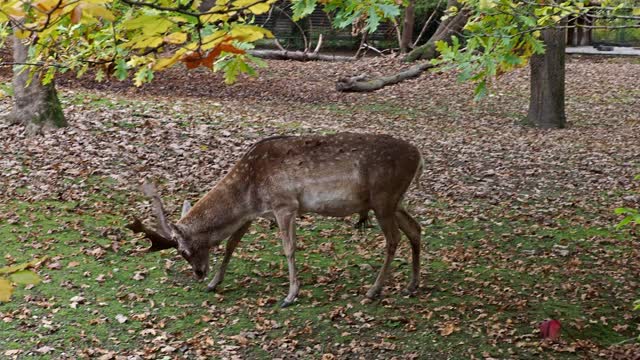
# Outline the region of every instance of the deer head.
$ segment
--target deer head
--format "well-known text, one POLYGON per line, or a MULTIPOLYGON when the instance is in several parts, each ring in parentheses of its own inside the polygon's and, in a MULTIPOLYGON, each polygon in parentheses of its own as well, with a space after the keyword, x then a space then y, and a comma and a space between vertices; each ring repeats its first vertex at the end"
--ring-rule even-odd
MULTIPOLYGON (((197 279, 202 280, 208 272, 209 268, 209 249, 207 241, 200 241, 192 237, 187 227, 171 223, 167 219, 166 214, 160 197, 154 185, 146 181, 142 187, 143 193, 152 200, 152 209, 156 218, 158 227, 155 231, 146 227, 139 219, 134 218, 134 222, 126 226, 135 233, 144 233, 145 237, 150 240, 151 244, 147 251, 152 252, 170 248, 176 248, 182 257, 190 263, 197 279)), ((185 216, 189 211, 191 207, 189 202, 185 201, 183 205, 181 218, 185 216)))

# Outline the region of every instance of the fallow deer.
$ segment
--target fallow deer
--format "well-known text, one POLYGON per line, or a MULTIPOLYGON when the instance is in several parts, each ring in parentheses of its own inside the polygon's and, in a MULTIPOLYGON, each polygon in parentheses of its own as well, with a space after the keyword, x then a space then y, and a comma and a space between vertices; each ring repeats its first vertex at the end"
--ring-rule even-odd
POLYGON ((157 232, 147 228, 137 219, 128 227, 135 232, 143 232, 153 245, 148 250, 153 251, 174 247, 191 264, 196 277, 201 281, 209 270, 209 249, 228 237, 223 261, 207 289, 211 292, 222 282, 232 254, 253 220, 267 215, 276 219, 288 264, 290 285, 288 294, 281 306, 289 306, 295 299, 300 288, 294 260, 296 216, 303 213, 315 213, 328 216, 342 217, 357 213, 365 216, 369 210, 373 210, 386 239, 386 254, 384 262, 375 282, 366 295, 369 299, 379 296, 388 274, 400 237, 400 229, 409 238, 412 251, 412 274, 406 291, 413 294, 419 287, 421 227, 402 206, 401 201, 413 180, 418 181, 422 170, 422 159, 418 148, 406 142, 386 135, 341 133, 327 136, 278 136, 264 139, 254 144, 216 185, 192 207, 185 201, 182 218, 175 224, 168 222, 161 200, 153 185, 145 183, 143 190, 152 200, 152 207, 158 222, 157 232))

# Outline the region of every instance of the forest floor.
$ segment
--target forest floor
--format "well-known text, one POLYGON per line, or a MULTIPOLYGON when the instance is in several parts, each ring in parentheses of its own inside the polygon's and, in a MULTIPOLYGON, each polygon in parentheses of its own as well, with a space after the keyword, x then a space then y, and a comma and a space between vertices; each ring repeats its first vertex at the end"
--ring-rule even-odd
MULTIPOLYGON (((528 69, 504 75, 494 83, 492 96, 474 103, 471 85, 456 83, 454 73, 434 73, 370 94, 344 94, 334 91, 335 78, 362 73, 387 73, 404 65, 389 60, 371 59, 352 64, 273 62, 256 77, 226 87, 218 74, 177 69, 158 74, 156 81, 139 89, 119 82, 96 83, 88 79, 61 78, 57 83, 70 127, 40 137, 26 138, 19 127, 0 125, 0 267, 40 258, 36 270, 44 281, 34 286, 18 286, 11 301, 0 305, 0 357, 79 358, 211 358, 485 359, 590 358, 637 359, 639 354, 640 312, 633 310, 633 301, 640 298, 640 245, 637 228, 616 229, 616 207, 640 207, 639 182, 632 179, 640 172, 640 61, 630 58, 568 57, 566 105, 569 129, 550 131, 534 129, 524 124, 528 103, 528 69), (422 287, 415 298, 400 294, 409 277, 409 241, 403 241, 393 265, 393 275, 380 301, 362 302, 382 262, 384 241, 377 226, 360 233, 352 228, 355 219, 331 219, 304 215, 298 222, 298 263, 303 288, 295 304, 282 310, 277 306, 287 291, 287 267, 276 232, 267 222, 256 222, 242 242, 217 293, 205 293, 205 284, 194 281, 189 265, 172 250, 146 254, 147 242, 123 228, 133 216, 151 220, 150 206, 137 188, 144 177, 155 178, 172 219, 176 219, 183 199, 197 200, 227 171, 250 144, 263 137, 278 134, 332 133, 340 131, 388 133, 418 145, 426 162, 420 189, 410 188, 407 205, 423 226, 422 287), (563 323, 560 339, 541 341, 537 324, 551 317, 563 323)), ((0 99, 0 112, 10 108, 10 99, 0 99)))

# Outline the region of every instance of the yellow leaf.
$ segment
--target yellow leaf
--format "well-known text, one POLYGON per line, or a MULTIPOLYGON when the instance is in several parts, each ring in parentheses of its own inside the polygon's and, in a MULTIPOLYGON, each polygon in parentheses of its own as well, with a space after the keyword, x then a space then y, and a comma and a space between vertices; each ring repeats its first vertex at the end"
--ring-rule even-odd
POLYGON ((267 3, 262 3, 249 7, 249 12, 250 10, 253 14, 257 15, 268 12, 271 7, 271 5, 267 3))
POLYGON ((153 35, 163 33, 169 29, 173 24, 171 21, 162 16, 150 15, 143 15, 138 17, 125 21, 122 25, 124 29, 130 30, 141 29, 144 35, 153 35))
POLYGON ((32 6, 45 13, 49 13, 52 10, 57 7, 59 8, 62 4, 57 0, 41 0, 32 3, 32 6))
POLYGON ((0 278, 0 302, 5 302, 10 301, 11 296, 13 292, 13 286, 9 280, 2 278, 0 278))
POLYGON ((26 31, 19 29, 14 29, 14 36, 15 36, 19 39, 26 39, 31 34, 27 31, 26 31))
POLYGON ((162 70, 173 65, 174 64, 180 59, 181 55, 182 54, 174 54, 173 56, 164 58, 161 58, 156 61, 153 67, 153 70, 156 71, 162 70))
POLYGON ((224 13, 220 14, 212 14, 204 15, 200 16, 200 21, 203 23, 213 23, 221 21, 225 21, 229 19, 230 15, 230 13, 224 13))
POLYGON ((178 32, 176 33, 172 33, 164 37, 163 39, 165 43, 175 44, 179 44, 184 43, 187 39, 187 34, 183 32, 178 32))
POLYGON ((205 36, 202 40, 202 49, 204 50, 208 50, 213 48, 223 41, 224 41, 228 34, 226 31, 222 30, 218 30, 212 34, 205 36))
POLYGON ((84 4, 83 9, 84 10, 83 14, 88 15, 92 17, 99 17, 110 21, 114 21, 115 17, 111 11, 104 7, 97 4, 84 4))
POLYGON ((132 42, 128 43, 127 42, 127 46, 134 49, 145 48, 152 48, 160 46, 163 42, 163 37, 157 36, 143 36, 141 37, 134 37, 132 42))
POLYGON ((491 0, 480 0, 479 3, 479 8, 482 9, 489 9, 494 7, 497 5, 491 0))
POLYGON ((256 3, 258 1, 254 0, 235 0, 237 1, 233 1, 232 6, 235 8, 240 8, 249 6, 256 3))
POLYGON ((248 25, 238 24, 233 27, 229 33, 232 37, 245 42, 253 42, 260 39, 266 37, 268 38, 273 37, 272 33, 268 30, 258 26, 252 25, 248 25))

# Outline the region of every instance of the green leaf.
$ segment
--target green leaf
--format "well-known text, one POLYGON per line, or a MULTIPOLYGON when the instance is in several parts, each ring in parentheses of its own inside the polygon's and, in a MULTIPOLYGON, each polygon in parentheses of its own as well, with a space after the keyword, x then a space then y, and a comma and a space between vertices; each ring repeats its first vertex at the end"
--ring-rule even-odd
POLYGON ((126 59, 120 58, 116 61, 115 74, 116 78, 121 81, 126 79, 128 76, 128 67, 125 60, 126 59))
POLYGON ((367 32, 371 33, 375 32, 380 23, 380 18, 374 8, 370 8, 368 12, 367 25, 365 29, 367 32))
POLYGON ((17 284, 27 285, 31 284, 33 285, 38 284, 41 280, 39 276, 33 271, 29 270, 22 270, 9 275, 9 279, 13 282, 17 284))
POLYGON ((378 8, 382 13, 384 18, 392 18, 396 17, 400 15, 400 11, 399 7, 394 4, 382 4, 378 6, 378 8))
POLYGON ((102 68, 98 68, 97 72, 96 70, 95 80, 98 82, 103 82, 106 76, 104 71, 102 68))
POLYGON ((619 229, 627 225, 632 222, 633 218, 629 216, 627 217, 626 217, 622 220, 616 225, 616 229, 619 229))
POLYGON ((614 211, 614 213, 618 215, 627 214, 636 214, 638 211, 634 209, 630 208, 620 207, 622 208, 616 208, 614 211))
POLYGON ((316 0, 292 0, 293 21, 297 21, 311 14, 315 10, 316 4, 316 0))
POLYGON ((42 80, 42 84, 45 85, 50 84, 53 80, 56 72, 56 68, 52 66, 48 68, 42 80))
POLYGON ((479 82, 474 91, 476 100, 484 98, 487 94, 488 91, 487 88, 486 80, 483 80, 479 82))

